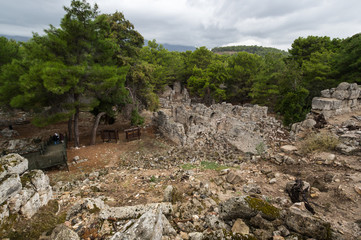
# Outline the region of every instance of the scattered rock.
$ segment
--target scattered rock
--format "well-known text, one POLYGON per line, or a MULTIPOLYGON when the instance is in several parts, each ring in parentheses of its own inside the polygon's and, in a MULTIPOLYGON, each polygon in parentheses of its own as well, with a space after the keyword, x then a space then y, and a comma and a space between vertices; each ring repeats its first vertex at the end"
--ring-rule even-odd
POLYGON ((99 217, 103 219, 113 218, 120 219, 134 219, 138 217, 151 210, 155 210, 159 208, 163 214, 168 215, 172 213, 173 209, 171 203, 149 203, 151 204, 122 207, 110 207, 106 206, 102 209, 101 209, 99 217))
POLYGON ((164 191, 164 196, 163 201, 166 202, 172 202, 173 200, 173 190, 174 192, 173 186, 169 185, 168 185, 164 191))
POLYGON ((64 225, 62 224, 60 224, 53 230, 51 236, 50 235, 50 240, 80 240, 80 237, 75 232, 64 225))
POLYGON ((248 226, 244 223, 242 219, 237 219, 233 225, 232 228, 232 232, 233 234, 237 234, 238 232, 238 234, 247 235, 250 233, 250 230, 248 226))
POLYGON ((290 153, 289 154, 294 152, 298 150, 296 146, 290 145, 284 145, 283 147, 282 145, 280 149, 282 149, 280 150, 286 153, 290 153))

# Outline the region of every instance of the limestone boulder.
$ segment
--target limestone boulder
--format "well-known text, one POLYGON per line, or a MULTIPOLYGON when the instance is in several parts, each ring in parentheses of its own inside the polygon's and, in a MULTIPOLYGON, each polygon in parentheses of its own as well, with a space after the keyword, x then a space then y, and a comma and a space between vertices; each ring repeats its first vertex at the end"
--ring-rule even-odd
POLYGON ((139 205, 123 207, 109 207, 107 206, 103 209, 101 209, 100 216, 100 218, 105 219, 111 218, 124 219, 132 219, 137 218, 145 213, 150 211, 151 210, 155 210, 159 208, 162 212, 163 214, 168 215, 172 213, 173 209, 171 203, 167 203, 163 202, 165 203, 154 203, 143 205, 139 205))
POLYGON ((35 190, 33 186, 29 184, 28 184, 22 188, 21 191, 12 197, 10 197, 8 201, 9 203, 9 208, 12 213, 14 213, 19 212, 21 207, 26 204, 35 193, 35 190))
POLYGON ((340 108, 342 104, 342 101, 338 99, 334 98, 326 98, 315 97, 312 101, 312 109, 315 110, 334 110, 340 108))
POLYGON ((65 226, 66 225, 60 224, 62 225, 58 225, 52 232, 51 237, 50 235, 50 240, 80 240, 80 238, 77 234, 77 233, 65 226))
POLYGON ((163 200, 165 202, 172 202, 173 197, 171 196, 173 196, 173 192, 174 190, 173 186, 169 185, 168 185, 164 191, 164 195, 163 200))
POLYGON ((0 178, 4 177, 7 174, 21 174, 25 172, 28 168, 28 160, 18 154, 14 153, 0 157, 0 178))
POLYGON ((235 234, 248 235, 250 232, 250 230, 248 226, 247 226, 242 219, 237 219, 233 225, 232 228, 232 233, 235 234))
POLYGON ((21 207, 20 211, 25 217, 30 218, 38 211, 41 206, 41 202, 40 200, 39 193, 35 192, 35 194, 21 207))
POLYGON ((139 239, 150 240, 161 240, 163 235, 163 221, 161 209, 156 212, 150 210, 145 213, 129 228, 124 232, 118 232, 110 239, 113 240, 139 239))
POLYGON ((234 197, 227 200, 219 204, 219 215, 221 219, 226 220, 230 220, 239 218, 244 219, 249 219, 255 216, 260 213, 262 217, 271 220, 273 220, 279 217, 280 213, 279 209, 275 207, 261 199, 255 198, 248 196, 240 196, 238 197, 234 197))
POLYGON ((349 99, 350 95, 350 92, 347 90, 339 90, 337 89, 332 95, 331 97, 337 99, 342 100, 349 99))
POLYGON ((285 217, 285 221, 286 225, 289 229, 294 231, 300 234, 311 237, 317 239, 331 239, 331 228, 330 224, 326 222, 321 219, 313 217, 311 213, 306 210, 295 208, 290 208, 288 212, 285 217))
POLYGON ((1 204, 7 200, 9 198, 15 195, 21 190, 22 186, 19 175, 17 174, 10 174, 12 175, 7 175, 1 180, 0 185, 0 204, 1 204))
POLYGON ((30 178, 31 183, 35 186, 35 187, 37 191, 42 191, 46 190, 49 186, 49 178, 43 171, 39 170, 32 170, 25 174, 26 175, 30 178))

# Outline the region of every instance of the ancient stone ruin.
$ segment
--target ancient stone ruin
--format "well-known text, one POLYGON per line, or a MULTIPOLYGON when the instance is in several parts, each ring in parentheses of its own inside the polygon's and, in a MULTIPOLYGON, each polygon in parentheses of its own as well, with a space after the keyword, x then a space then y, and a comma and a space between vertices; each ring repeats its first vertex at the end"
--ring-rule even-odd
POLYGON ((42 206, 47 205, 48 201, 52 198, 52 189, 49 183, 49 177, 40 170, 34 170, 28 171, 28 160, 17 154, 9 154, 0 158, 0 206, 1 204, 0 213, 0 218, 1 222, 11 214, 19 213, 28 218, 31 218, 42 206))
POLYGON ((348 113, 355 110, 360 109, 361 105, 360 93, 361 89, 356 83, 351 84, 344 82, 339 84, 337 88, 328 89, 321 91, 321 97, 315 97, 312 101, 312 112, 316 114, 323 114, 326 119, 336 115, 340 115, 346 113, 348 113))
POLYGON ((208 107, 202 104, 191 104, 186 89, 182 90, 177 83, 175 90, 169 89, 164 92, 161 101, 163 108, 154 115, 153 121, 160 131, 165 137, 182 146, 196 146, 201 147, 206 146, 215 149, 233 147, 245 153, 259 153, 265 151, 277 142, 280 142, 285 137, 285 133, 282 128, 282 124, 274 118, 267 115, 268 108, 256 105, 252 105, 238 106, 227 103, 215 104, 208 107), (173 100, 173 104, 169 103, 173 100))

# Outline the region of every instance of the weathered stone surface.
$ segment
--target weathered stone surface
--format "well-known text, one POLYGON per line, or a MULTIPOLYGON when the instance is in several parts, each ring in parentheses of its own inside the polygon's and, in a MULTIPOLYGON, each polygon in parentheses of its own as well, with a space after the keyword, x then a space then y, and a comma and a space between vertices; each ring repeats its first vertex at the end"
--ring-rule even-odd
POLYGON ((331 98, 331 94, 329 89, 324 89, 326 90, 322 90, 321 93, 321 97, 326 98, 331 98))
POLYGON ((315 153, 313 157, 315 161, 320 161, 322 163, 327 164, 325 165, 332 164, 334 160, 335 162, 336 156, 337 155, 330 153, 325 152, 321 152, 319 153, 315 153))
POLYGON ((1 180, 0 185, 0 204, 4 202, 9 198, 15 195, 21 190, 22 186, 20 180, 20 178, 18 174, 10 174, 12 175, 7 175, 1 180))
POLYGON ((331 239, 331 228, 330 224, 320 219, 314 217, 306 210, 301 210, 297 208, 290 208, 288 212, 285 217, 285 222, 288 228, 296 232, 306 236, 312 237, 318 239, 331 239))
POLYGON ((282 125, 275 119, 267 116, 267 107, 261 107, 256 105, 252 106, 240 106, 224 103, 220 104, 215 104, 208 107, 202 104, 186 105, 177 105, 173 107, 171 112, 163 110, 153 115, 153 123, 158 126, 159 130, 165 137, 182 146, 190 146, 197 145, 201 146, 208 145, 215 145, 220 148, 222 145, 230 145, 243 152, 247 152, 261 154, 267 150, 268 144, 272 139, 269 137, 275 132, 274 126, 280 127, 282 125))
POLYGON ((158 210, 157 213, 151 210, 145 213, 128 229, 124 233, 117 232, 110 240, 131 240, 135 239, 154 240, 161 240, 163 235, 163 231, 162 212, 158 210))
POLYGON ((214 230, 221 229, 227 229, 228 227, 218 216, 214 215, 206 215, 205 220, 205 221, 210 228, 214 230))
POLYGON ((344 82, 340 83, 337 87, 336 90, 348 90, 350 87, 350 83, 346 82, 344 82))
POLYGON ((50 235, 50 240, 80 240, 80 238, 77 234, 77 233, 65 226, 66 225, 60 224, 53 230, 51 236, 50 235))
POLYGON ((232 228, 232 232, 235 234, 239 233, 237 234, 248 235, 250 232, 250 230, 248 226, 244 223, 242 219, 237 219, 233 225, 232 228))
POLYGON ((173 210, 172 207, 171 203, 151 203, 151 204, 122 207, 106 207, 103 209, 101 209, 100 216, 100 218, 104 219, 108 219, 110 217, 118 219, 133 219, 138 217, 151 210, 154 210, 160 208, 163 214, 167 215, 171 214, 173 210))
POLYGON ((191 232, 193 233, 189 233, 189 239, 192 240, 203 240, 203 233, 199 232, 191 232))
POLYGON ((226 220, 230 220, 239 218, 244 219, 249 219, 255 216, 259 213, 265 218, 273 220, 279 217, 279 209, 278 209, 264 201, 260 199, 255 198, 248 196, 242 196, 238 197, 234 197, 227 200, 219 204, 219 214, 220 218, 226 220))
POLYGON ((45 206, 53 197, 53 192, 51 187, 50 185, 48 186, 43 190, 38 192, 39 193, 39 197, 41 204, 41 206, 45 206))
POLYGON ((25 217, 30 218, 38 211, 41 206, 41 202, 39 197, 39 193, 36 192, 21 208, 20 211, 25 217))
POLYGON ((241 174, 237 174, 237 171, 231 171, 227 174, 226 179, 226 181, 232 184, 237 184, 241 182, 242 180, 241 176, 239 175, 241 174))
MULTIPOLYGON (((2 170, 8 174, 21 174, 27 170, 28 168, 28 160, 18 154, 14 153, 0 157, 0 162, 2 170)), ((3 174, 0 174, 0 176, 1 178, 3 174)), ((1 172, 1 168, 0 170, 1 172)))
POLYGON ((360 195, 361 195, 361 184, 356 184, 354 187, 355 191, 360 195))
POLYGON ((34 185, 37 191, 42 191, 48 188, 49 184, 49 177, 46 175, 45 175, 43 171, 39 170, 31 170, 28 174, 28 175, 30 178, 31 183, 34 185))
POLYGON ((335 98, 341 100, 349 99, 350 95, 349 91, 345 90, 338 90, 338 89, 332 94, 332 98, 335 98))
POLYGON ((12 130, 8 128, 4 128, 4 129, 0 131, 0 135, 2 135, 4 137, 10 138, 15 136, 19 136, 19 134, 16 130, 12 130))
POLYGON ((315 127, 316 123, 317 122, 313 119, 306 119, 306 120, 302 122, 301 126, 306 129, 310 129, 314 127, 315 127))
POLYGON ((281 152, 282 151, 286 153, 292 153, 298 150, 296 146, 290 145, 283 145, 285 146, 281 146, 280 150, 281 148, 281 152))
POLYGON ((9 216, 9 212, 8 205, 6 204, 4 204, 0 206, 0 223, 2 223, 3 219, 4 219, 9 216))
POLYGON ((326 98, 314 97, 312 101, 312 109, 317 110, 334 110, 338 108, 341 104, 341 100, 333 98, 326 98))
POLYGON ((22 188, 20 192, 15 195, 8 200, 9 202, 9 208, 12 213, 15 213, 20 211, 21 206, 25 205, 29 200, 35 193, 35 191, 34 187, 28 184, 22 188))
POLYGON ((174 190, 173 187, 174 186, 168 185, 164 191, 164 195, 163 200, 165 202, 172 202, 173 190, 174 190))

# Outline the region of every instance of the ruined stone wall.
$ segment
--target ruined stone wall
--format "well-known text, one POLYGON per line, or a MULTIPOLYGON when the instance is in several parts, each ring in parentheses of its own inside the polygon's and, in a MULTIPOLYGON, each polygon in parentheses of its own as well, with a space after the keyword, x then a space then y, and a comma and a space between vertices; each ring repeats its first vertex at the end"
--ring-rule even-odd
POLYGON ((348 83, 344 82, 339 84, 337 88, 326 89, 321 92, 321 97, 317 97, 313 98, 312 103, 312 107, 311 111, 307 116, 305 120, 301 122, 293 124, 291 130, 290 135, 293 140, 304 137, 302 133, 308 134, 306 132, 315 128, 322 128, 323 126, 331 117, 348 113, 359 110, 361 109, 361 95, 360 97, 361 88, 355 83, 348 83))
POLYGON ((335 115, 339 115, 353 111, 361 108, 360 87, 355 83, 352 84, 344 82, 339 84, 337 88, 328 89, 321 91, 321 97, 315 97, 312 101, 312 112, 317 113, 322 113, 325 117, 327 119, 335 115))
POLYGON ((28 171, 28 160, 17 154, 9 154, 0 158, 0 223, 11 214, 19 213, 29 218, 33 216, 39 209, 41 207, 47 204, 52 197, 52 189, 49 183, 49 178, 40 170, 36 170, 28 171))
POLYGON ((170 110, 164 109, 155 114, 153 120, 156 126, 158 126, 159 130, 165 137, 182 146, 210 147, 216 150, 230 145, 243 152, 257 153, 270 147, 283 139, 285 133, 282 129, 282 124, 274 118, 267 115, 267 107, 263 107, 255 105, 243 106, 238 106, 226 103, 215 104, 208 107, 202 104, 186 105, 188 104, 174 104, 170 110))

